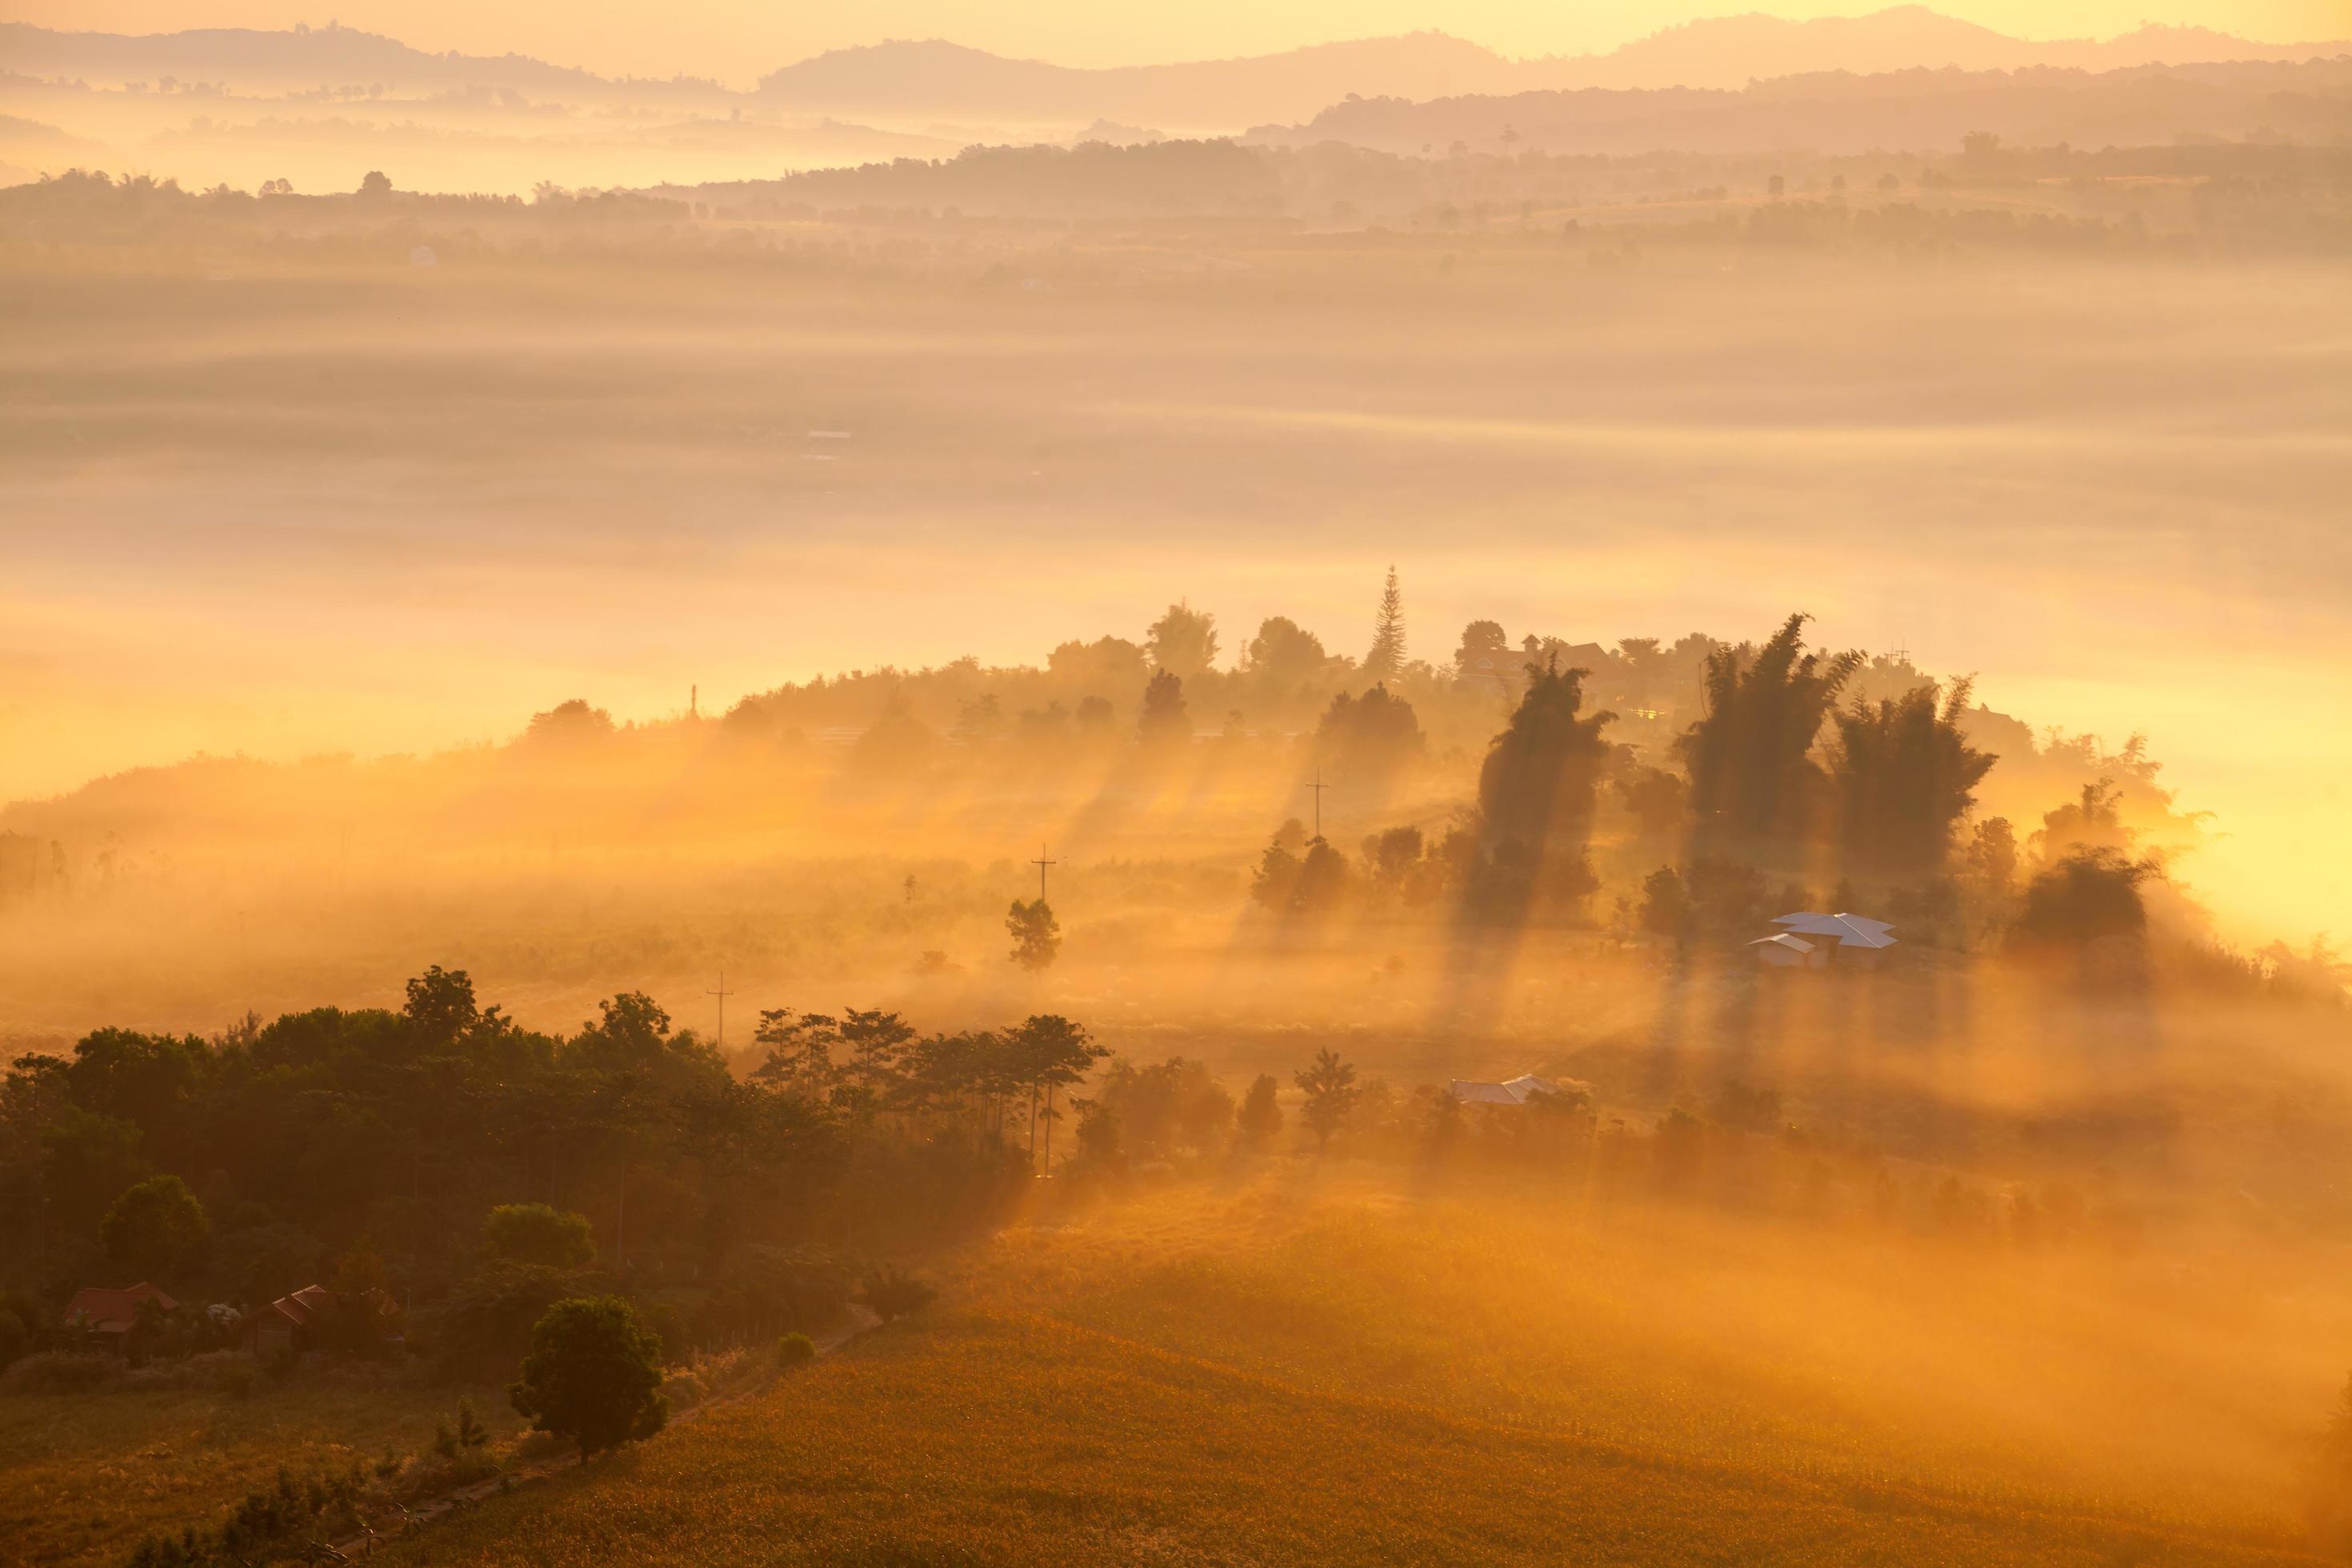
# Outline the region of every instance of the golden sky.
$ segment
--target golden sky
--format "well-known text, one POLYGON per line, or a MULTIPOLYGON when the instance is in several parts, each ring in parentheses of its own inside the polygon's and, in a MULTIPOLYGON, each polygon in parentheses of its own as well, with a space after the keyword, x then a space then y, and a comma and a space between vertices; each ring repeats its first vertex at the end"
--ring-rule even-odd
MULTIPOLYGON (((1267 52, 1322 41, 1435 27, 1514 55, 1581 52, 1605 48, 1692 18, 1759 9, 1744 0, 1653 0, 1644 5, 1531 5, 1513 0, 1192 0, 1182 5, 1104 5, 1097 0, 896 0, 830 7, 743 4, 743 0, 677 0, 658 9, 609 0, 11 0, 9 18, 59 28, 152 32, 205 26, 284 27, 334 20, 426 48, 496 54, 511 50, 610 73, 666 74, 681 70, 737 82, 821 49, 898 37, 945 37, 1001 52, 1088 66, 1267 52)), ((1946 0, 1934 8, 2024 37, 2107 36, 2147 23, 2205 25, 2263 40, 2295 42, 2352 36, 2352 0, 1946 0)), ((1770 8, 1790 17, 1857 13, 1874 6, 1786 5, 1770 8)))

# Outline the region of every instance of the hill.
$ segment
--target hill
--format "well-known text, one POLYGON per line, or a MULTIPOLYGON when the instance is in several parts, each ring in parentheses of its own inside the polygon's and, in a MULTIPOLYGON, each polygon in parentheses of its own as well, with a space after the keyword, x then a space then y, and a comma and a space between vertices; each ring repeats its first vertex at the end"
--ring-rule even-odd
POLYGON ((0 23, 0 60, 19 76, 86 80, 98 87, 176 79, 247 95, 353 88, 394 98, 462 89, 502 89, 544 101, 725 96, 792 111, 1066 130, 1098 120, 1197 133, 1304 118, 1350 97, 1414 100, 1593 89, 1738 89, 1758 79, 1816 72, 1882 73, 1919 68, 1976 71, 2053 68, 2099 72, 2157 64, 2304 60, 2352 51, 2346 42, 2267 45, 2202 28, 2144 27, 2111 39, 2025 40, 1909 5, 1859 16, 1794 22, 1757 15, 1711 18, 1668 28, 1606 53, 1517 60, 1438 31, 1339 41, 1265 56, 1091 69, 1004 57, 943 40, 896 40, 832 50, 769 72, 748 95, 701 79, 617 80, 515 53, 496 57, 424 51, 386 37, 333 24, 280 31, 225 27, 131 37, 0 23))
POLYGON ((1356 99, 1336 103, 1302 124, 1256 126, 1245 139, 1264 145, 1308 146, 1328 142, 1405 154, 1458 146, 1456 152, 1633 154, 1671 150, 1685 153, 1737 153, 1801 150, 1831 154, 1954 149, 1971 132, 1989 132, 2015 145, 2103 147, 2220 141, 2331 142, 2352 132, 2352 58, 2322 60, 2136 67, 2095 73, 2055 66, 1975 71, 1918 68, 1865 76, 1833 71, 1758 81, 1739 90, 1689 87, 1538 90, 1427 100, 1356 99))
POLYGON ((1229 1562, 2221 1563, 2302 1560, 2293 1529, 2275 1520, 2285 1468, 2233 1465, 2197 1425, 2247 1414, 2285 1358, 2265 1353, 2250 1379, 2188 1349, 2200 1338, 2181 1308, 2142 1300, 2103 1319, 2138 1268, 2055 1261, 2043 1272, 1995 1258, 1918 1252, 1903 1269, 1801 1266, 1860 1261, 1827 1237, 1629 1210, 1589 1218, 1523 1192, 1498 1209, 1333 1194, 1349 1177, 1301 1166, 1265 1187, 1171 1197, 996 1244, 931 1314, 883 1330, 783 1384, 602 1465, 499 1500, 396 1551, 395 1562, 700 1564, 746 1561, 1229 1562), (2168 1369, 2156 1398, 2132 1366, 2150 1353, 2168 1369), (2043 1398, 1998 1398, 2036 1384, 2043 1398))

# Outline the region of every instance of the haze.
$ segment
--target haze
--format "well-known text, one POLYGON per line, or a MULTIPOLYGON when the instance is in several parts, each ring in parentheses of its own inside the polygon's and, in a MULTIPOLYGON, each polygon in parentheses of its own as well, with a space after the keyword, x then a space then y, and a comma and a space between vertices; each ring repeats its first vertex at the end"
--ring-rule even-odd
POLYGON ((2277 1564, 2352 1557, 2352 962, 2342 951, 2352 749, 2352 18, 2336 8, 1986 5, 1853 16, 916 7, 847 15, 402 8, 321 22, 233 8, 13 13, 0 30, 0 1561, 121 1568, 331 1561, 711 1567, 735 1562, 2277 1564))

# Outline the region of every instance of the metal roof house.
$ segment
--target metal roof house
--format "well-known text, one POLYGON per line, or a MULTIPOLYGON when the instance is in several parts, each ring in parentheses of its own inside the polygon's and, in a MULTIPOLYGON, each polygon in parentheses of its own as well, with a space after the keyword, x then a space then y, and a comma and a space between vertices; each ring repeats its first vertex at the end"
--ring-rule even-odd
POLYGON ((1450 1080, 1448 1089, 1454 1099, 1464 1104, 1523 1105, 1536 1094, 1559 1094, 1565 1090, 1590 1094, 1590 1086, 1574 1080, 1559 1082, 1528 1074, 1500 1082, 1486 1082, 1471 1080, 1450 1080))
POLYGON ((1898 944, 1890 923, 1847 912, 1828 914, 1801 910, 1771 921, 1780 931, 1748 943, 1766 965, 1785 968, 1821 968, 1832 962, 1874 961, 1879 953, 1898 944))
POLYGON ((1769 966, 1780 968, 1822 967, 1829 961, 1827 948, 1786 932, 1782 932, 1755 940, 1748 944, 1761 962, 1769 966))

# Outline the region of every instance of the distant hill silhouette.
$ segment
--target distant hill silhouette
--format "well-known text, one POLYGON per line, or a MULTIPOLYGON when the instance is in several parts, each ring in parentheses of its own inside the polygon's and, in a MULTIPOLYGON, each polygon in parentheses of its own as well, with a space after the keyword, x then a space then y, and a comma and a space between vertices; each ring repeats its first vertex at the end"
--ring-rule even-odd
MULTIPOLYGON (((2053 67, 2090 71, 2235 60, 2299 60, 2352 53, 2352 41, 2264 46, 2204 28, 2147 26, 2109 40, 2024 41, 1913 5, 1852 17, 1795 22, 1751 13, 1680 24, 1603 54, 1511 60, 1478 45, 1434 32, 1328 43, 1262 57, 1089 69, 1007 58, 943 41, 896 41, 830 51, 771 72, 760 81, 757 98, 777 110, 877 118, 1069 129, 1100 121, 1186 132, 1226 132, 1270 121, 1302 121, 1351 96, 1418 100, 1585 89, 1740 89, 1752 80, 1822 72, 1883 73, 1921 68, 1979 71, 2053 67)), ((0 69, 104 84, 178 77, 255 94, 327 86, 381 85, 388 94, 492 85, 547 101, 654 95, 730 96, 717 83, 686 79, 622 82, 520 55, 489 57, 422 51, 385 37, 338 26, 282 31, 210 29, 135 37, 0 23, 0 69)))
MULTIPOLYGON (((94 87, 175 77, 184 80, 218 82, 233 91, 261 93, 315 87, 380 84, 389 91, 436 90, 467 86, 504 86, 540 99, 578 99, 608 96, 624 85, 584 70, 557 66, 520 54, 489 57, 424 52, 388 37, 333 24, 285 31, 223 27, 139 36, 90 32, 68 32, 10 22, 0 24, 0 69, 37 77, 89 79, 94 87)), ((639 96, 664 87, 714 91, 716 83, 678 80, 625 84, 639 96)))
POLYGON ((1108 119, 1196 130, 1233 130, 1261 118, 1255 106, 1301 102, 1317 109, 1352 94, 1423 97, 1511 89, 1521 83, 1521 67, 1481 47, 1438 32, 1318 45, 1277 55, 1164 65, 1087 69, 1004 58, 944 41, 898 41, 834 50, 771 73, 760 84, 761 93, 798 108, 878 115, 928 114, 1028 123, 1108 119))
POLYGON ((1873 150, 1952 151, 1970 132, 1990 132, 2016 145, 2167 145, 2187 139, 2285 141, 2321 146, 2352 142, 2352 55, 2326 60, 2136 67, 2098 73, 2059 68, 1974 71, 1916 68, 1869 76, 1828 71, 1760 81, 1738 90, 1698 88, 1537 90, 1504 95, 1465 95, 1415 103, 1398 99, 1343 100, 1300 125, 1255 127, 1244 140, 1260 145, 1304 147, 1330 142, 1399 154, 1528 152, 1625 154, 1668 151, 1696 153, 1743 153, 1802 150, 1849 154, 1873 150))
POLYGON ((1752 80, 1828 71, 1874 74, 1920 68, 1977 71, 2050 66, 2100 72, 2158 63, 2178 65, 2243 60, 2299 60, 2352 51, 2352 41, 2267 46, 2207 28, 2147 26, 2110 39, 2025 40, 1911 4, 1857 16, 1794 21, 1755 13, 1700 20, 1672 26, 1604 54, 1527 62, 1521 89, 1710 87, 1738 88, 1752 80))

